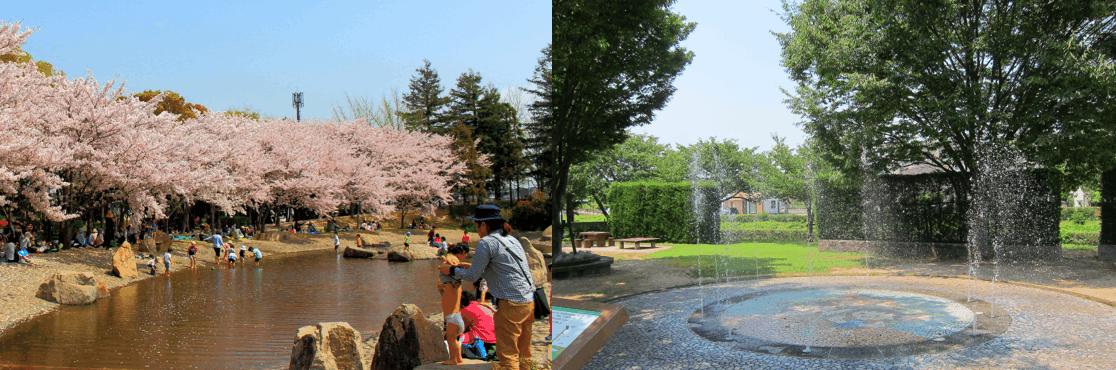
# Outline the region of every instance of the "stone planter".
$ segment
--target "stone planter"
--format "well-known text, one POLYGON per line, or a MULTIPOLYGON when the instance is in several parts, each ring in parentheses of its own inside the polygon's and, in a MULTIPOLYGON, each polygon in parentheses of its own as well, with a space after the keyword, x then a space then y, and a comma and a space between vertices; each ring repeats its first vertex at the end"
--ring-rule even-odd
POLYGON ((594 256, 596 257, 568 262, 555 262, 552 266, 552 274, 554 279, 563 279, 571 277, 598 275, 602 275, 611 273, 611 266, 615 260, 611 257, 603 256, 594 256))

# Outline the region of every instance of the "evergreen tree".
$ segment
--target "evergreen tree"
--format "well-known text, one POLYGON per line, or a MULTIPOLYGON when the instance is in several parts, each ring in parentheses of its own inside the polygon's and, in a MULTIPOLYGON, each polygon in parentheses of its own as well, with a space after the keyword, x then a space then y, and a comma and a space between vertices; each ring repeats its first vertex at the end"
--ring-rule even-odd
POLYGON ((429 133, 444 133, 452 129, 451 125, 444 119, 444 108, 451 98, 442 96, 443 89, 437 72, 431 68, 431 63, 424 59, 424 66, 416 70, 417 74, 410 80, 408 93, 403 96, 404 110, 401 114, 409 130, 419 130, 429 133))
POLYGON ((517 124, 516 112, 509 103, 501 102, 500 95, 494 86, 481 87, 482 76, 478 73, 470 71, 460 76, 454 89, 450 91, 450 116, 452 120, 463 125, 469 129, 472 139, 476 140, 476 152, 480 155, 488 155, 492 165, 486 169, 489 177, 485 177, 485 187, 498 198, 503 194, 504 186, 512 180, 519 169, 524 145, 515 136, 513 131, 517 124))

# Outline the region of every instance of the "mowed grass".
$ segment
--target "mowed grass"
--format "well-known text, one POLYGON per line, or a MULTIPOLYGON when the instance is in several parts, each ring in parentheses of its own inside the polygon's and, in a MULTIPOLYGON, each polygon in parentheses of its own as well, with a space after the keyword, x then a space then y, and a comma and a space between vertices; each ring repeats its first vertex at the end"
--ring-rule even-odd
POLYGON ((1099 221, 1090 220, 1085 222, 1084 224, 1079 224, 1072 221, 1060 221, 1060 231, 1064 233, 1099 233, 1101 228, 1099 221))
POLYGON ((804 275, 811 271, 820 274, 828 273, 835 268, 858 268, 864 266, 864 255, 859 253, 837 252, 819 252, 817 247, 798 244, 755 243, 740 243, 727 245, 677 244, 671 249, 648 254, 643 259, 652 259, 675 266, 689 268, 691 277, 714 277, 737 276, 752 277, 758 275, 764 277, 794 275, 804 275))

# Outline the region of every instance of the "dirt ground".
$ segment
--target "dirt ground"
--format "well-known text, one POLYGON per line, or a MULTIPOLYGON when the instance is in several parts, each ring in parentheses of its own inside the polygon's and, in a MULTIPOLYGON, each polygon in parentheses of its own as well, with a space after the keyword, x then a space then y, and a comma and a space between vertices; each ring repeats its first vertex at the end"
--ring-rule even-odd
MULTIPOLYGON (((1111 305, 1116 306, 1116 264, 1096 260, 1096 250, 1074 250, 1066 249, 1061 260, 1038 263, 1003 263, 998 266, 989 262, 982 263, 977 269, 977 277, 990 281, 999 269, 997 281, 1038 287, 1074 295, 1111 305)), ((699 283, 688 275, 688 270, 645 258, 645 254, 671 247, 661 246, 653 250, 644 249, 637 251, 612 248, 590 248, 593 253, 616 258, 611 274, 564 279, 556 282, 554 295, 562 298, 597 301, 606 301, 629 295, 662 290, 699 283)), ((920 275, 968 278, 968 265, 965 261, 909 260, 874 258, 869 261, 869 268, 833 269, 829 275, 920 275)))

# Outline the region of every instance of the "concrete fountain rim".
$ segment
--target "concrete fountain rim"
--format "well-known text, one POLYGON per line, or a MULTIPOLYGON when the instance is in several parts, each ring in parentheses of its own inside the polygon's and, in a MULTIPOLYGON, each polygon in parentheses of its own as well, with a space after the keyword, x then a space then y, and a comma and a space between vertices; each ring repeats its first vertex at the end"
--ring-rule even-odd
POLYGON ((967 303, 963 293, 921 288, 909 285, 898 287, 859 288, 854 286, 807 287, 763 289, 714 301, 696 309, 686 318, 688 328, 696 335, 706 341, 729 344, 734 350, 788 357, 864 360, 904 357, 957 350, 978 345, 996 338, 1009 331, 1014 320, 1006 309, 973 296, 967 303), (915 295, 939 301, 955 303, 971 314, 983 317, 978 329, 967 325, 933 338, 925 337, 921 340, 865 345, 829 345, 788 342, 750 332, 738 332, 730 338, 723 338, 724 328, 716 323, 722 312, 716 312, 716 305, 725 301, 732 301, 733 305, 770 296, 796 292, 827 291, 831 290, 876 294, 899 293, 903 295, 915 295), (968 311, 971 307, 984 306, 983 312, 968 311), (712 323, 705 321, 707 317, 715 319, 712 323))
MULTIPOLYGON (((1054 287, 1038 284, 1006 280, 999 280, 995 282, 1015 286, 1043 290, 1067 295, 1105 305, 1116 309, 1116 301, 1109 300, 1077 292, 1070 291, 1054 287)), ((622 301, 643 295, 661 293, 682 289, 697 287, 702 284, 695 283, 622 295, 601 301, 603 303, 617 304, 622 301)), ((903 273, 881 273, 871 276, 876 277, 913 277, 947 279, 969 279, 970 275, 931 274, 921 273, 903 273)), ((730 282, 768 280, 809 277, 805 274, 790 274, 780 276, 760 275, 764 278, 759 279, 743 276, 734 277, 710 283, 711 284, 730 282)), ((830 276, 847 277, 864 276, 859 274, 813 274, 813 276, 830 276)), ((984 282, 991 282, 991 278, 973 277, 971 278, 984 282)))

